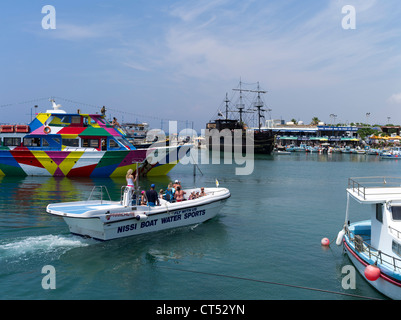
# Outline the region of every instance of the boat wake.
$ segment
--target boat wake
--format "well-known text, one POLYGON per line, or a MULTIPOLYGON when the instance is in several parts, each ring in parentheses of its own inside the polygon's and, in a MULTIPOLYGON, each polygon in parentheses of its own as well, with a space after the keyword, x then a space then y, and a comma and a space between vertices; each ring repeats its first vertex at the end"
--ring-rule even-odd
POLYGON ((90 245, 90 239, 84 239, 80 237, 72 235, 44 235, 40 236, 17 238, 11 241, 9 239, 0 241, 0 260, 17 260, 25 260, 29 259, 33 256, 37 257, 47 255, 55 255, 59 257, 66 252, 74 248, 83 247, 90 245))

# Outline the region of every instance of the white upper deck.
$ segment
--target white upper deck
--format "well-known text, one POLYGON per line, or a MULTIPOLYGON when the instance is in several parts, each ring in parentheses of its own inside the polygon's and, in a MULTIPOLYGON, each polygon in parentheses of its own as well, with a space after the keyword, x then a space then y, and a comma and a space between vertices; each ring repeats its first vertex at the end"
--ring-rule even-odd
POLYGON ((375 203, 383 203, 389 201, 401 201, 401 178, 393 177, 364 177, 362 178, 349 178, 347 192, 354 198, 358 201, 362 203, 372 204, 375 203))

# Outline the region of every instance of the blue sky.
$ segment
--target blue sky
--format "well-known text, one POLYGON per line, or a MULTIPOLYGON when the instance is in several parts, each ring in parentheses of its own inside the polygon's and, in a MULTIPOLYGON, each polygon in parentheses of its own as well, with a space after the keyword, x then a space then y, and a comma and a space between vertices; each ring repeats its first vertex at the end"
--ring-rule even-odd
POLYGON ((366 122, 366 113, 371 113, 368 122, 386 124, 389 116, 391 123, 401 124, 401 6, 394 0, 323 1, 319 0, 254 0, 250 1, 222 0, 196 0, 171 1, 165 0, 63 1, 59 0, 39 1, 19 0, 2 3, 0 13, 0 98, 1 122, 29 122, 32 105, 39 104, 39 111, 44 111, 51 105, 45 99, 52 96, 63 98, 56 101, 70 111, 80 108, 83 112, 94 113, 104 105, 109 108, 108 113, 124 121, 146 121, 159 128, 162 120, 166 130, 166 119, 179 120, 182 125, 194 122, 194 129, 201 130, 222 105, 226 92, 231 93, 241 78, 246 84, 259 82, 263 90, 268 90, 265 101, 274 119, 289 120, 293 118, 309 123, 314 116, 330 124, 330 114, 337 114, 337 122, 366 122), (56 30, 42 29, 42 8, 46 4, 56 8, 56 30), (353 5, 356 11, 356 29, 342 29, 343 14, 341 10, 344 5, 353 5), (70 101, 85 103, 78 106, 70 101))

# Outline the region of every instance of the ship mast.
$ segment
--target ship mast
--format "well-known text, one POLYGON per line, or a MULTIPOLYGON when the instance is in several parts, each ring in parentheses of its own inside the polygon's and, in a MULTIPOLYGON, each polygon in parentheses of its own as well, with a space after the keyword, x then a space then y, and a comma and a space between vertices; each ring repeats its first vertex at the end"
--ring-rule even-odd
POLYGON ((260 113, 266 111, 265 109, 262 109, 263 105, 263 103, 260 96, 260 93, 266 93, 266 91, 261 91, 259 85, 259 81, 258 84, 258 90, 253 92, 257 92, 258 94, 257 103, 256 101, 255 107, 257 108, 258 114, 258 126, 259 132, 261 129, 261 117, 265 117, 260 113))
POLYGON ((240 107, 236 107, 240 110, 240 121, 242 121, 242 113, 244 113, 243 109, 244 109, 242 102, 242 92, 251 92, 256 93, 258 94, 257 101, 255 104, 255 109, 256 107, 258 109, 253 111, 258 111, 258 128, 260 132, 261 126, 261 118, 264 117, 261 113, 267 110, 263 109, 262 110, 263 104, 260 94, 262 93, 264 94, 268 92, 266 91, 260 90, 259 81, 258 83, 257 90, 252 90, 242 89, 241 84, 241 80, 240 82, 240 88, 238 89, 232 89, 235 91, 239 91, 240 93, 240 103, 241 101, 240 107))
POLYGON ((226 119, 228 119, 228 115, 229 109, 228 104, 230 101, 228 99, 228 95, 226 92, 226 98, 224 102, 226 103, 226 119))

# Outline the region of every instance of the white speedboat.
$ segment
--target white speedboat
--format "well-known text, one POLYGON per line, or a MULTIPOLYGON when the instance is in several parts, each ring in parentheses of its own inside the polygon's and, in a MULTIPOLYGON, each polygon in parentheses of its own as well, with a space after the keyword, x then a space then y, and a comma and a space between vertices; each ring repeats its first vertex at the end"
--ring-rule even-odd
POLYGON ((350 178, 348 183, 347 194, 347 204, 344 228, 339 232, 336 243, 340 246, 343 242, 344 248, 352 262, 370 284, 383 294, 392 299, 401 299, 401 178, 377 177, 368 177, 364 178, 350 178), (354 199, 359 203, 370 205, 366 211, 369 216, 368 220, 352 223, 349 222, 349 201, 350 197, 354 199))
MULTIPOLYGON (((139 193, 135 195, 131 187, 122 187, 120 201, 111 201, 106 188, 101 186, 101 199, 91 201, 93 192, 87 201, 83 201, 49 204, 46 209, 48 213, 62 217, 69 227, 71 233, 100 240, 108 240, 178 227, 199 224, 216 216, 226 200, 230 197, 230 193, 228 189, 224 188, 204 188, 206 195, 195 199, 172 203, 163 199, 159 199, 161 205, 155 206, 139 205, 139 193), (103 194, 108 195, 109 200, 103 200, 103 194)), ((200 188, 183 190, 187 193, 184 197, 188 197, 193 191, 200 192, 200 188)))
POLYGON ((381 157, 381 159, 397 159, 395 160, 401 159, 401 147, 394 147, 389 150, 384 152, 380 155, 381 157))

